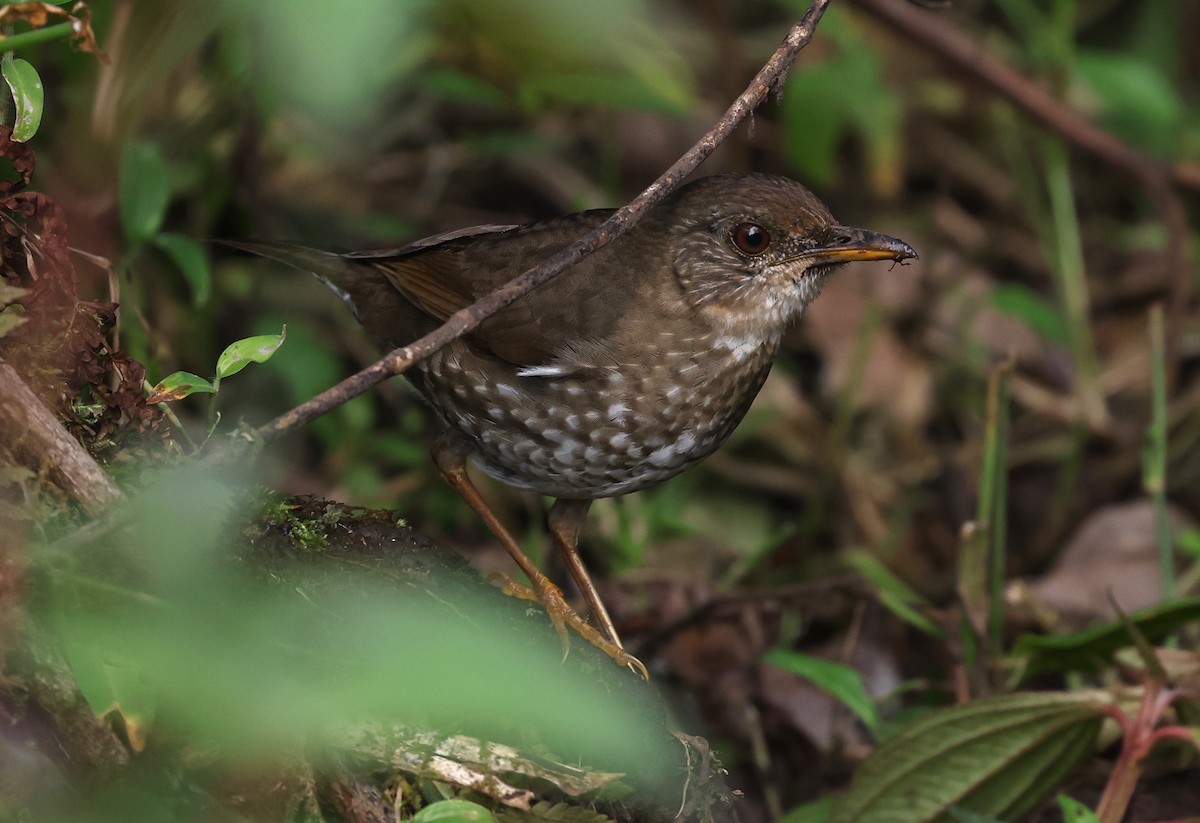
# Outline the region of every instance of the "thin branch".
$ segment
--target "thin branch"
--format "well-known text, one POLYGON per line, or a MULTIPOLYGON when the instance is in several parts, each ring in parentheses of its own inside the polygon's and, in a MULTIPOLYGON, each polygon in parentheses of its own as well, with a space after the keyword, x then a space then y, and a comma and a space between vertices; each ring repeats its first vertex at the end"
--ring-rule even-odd
POLYGON ((264 439, 272 439, 289 432, 326 413, 333 408, 363 393, 385 379, 403 372, 422 359, 477 327, 482 321, 627 232, 651 209, 672 191, 713 152, 783 79, 799 53, 810 41, 830 0, 815 0, 802 18, 790 31, 782 44, 713 128, 644 191, 596 229, 471 305, 456 312, 439 328, 410 344, 394 350, 377 362, 259 428, 255 433, 264 439))
POLYGON ((0 430, 11 433, 6 436, 6 447, 17 451, 27 467, 36 472, 47 470, 53 481, 73 498, 93 517, 107 512, 111 506, 122 498, 122 493, 89 453, 66 432, 56 417, 27 386, 17 371, 0 358, 0 430))

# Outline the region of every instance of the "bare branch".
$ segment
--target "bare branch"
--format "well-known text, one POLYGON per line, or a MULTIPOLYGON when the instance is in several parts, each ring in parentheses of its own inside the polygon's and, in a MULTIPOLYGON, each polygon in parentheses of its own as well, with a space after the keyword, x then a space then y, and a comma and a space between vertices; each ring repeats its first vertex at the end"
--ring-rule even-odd
POLYGON ((36 471, 47 469, 53 481, 93 516, 101 515, 122 498, 122 493, 89 453, 66 431, 55 416, 28 387, 17 371, 0 358, 0 430, 13 433, 6 436, 8 447, 17 450, 29 469, 36 471))

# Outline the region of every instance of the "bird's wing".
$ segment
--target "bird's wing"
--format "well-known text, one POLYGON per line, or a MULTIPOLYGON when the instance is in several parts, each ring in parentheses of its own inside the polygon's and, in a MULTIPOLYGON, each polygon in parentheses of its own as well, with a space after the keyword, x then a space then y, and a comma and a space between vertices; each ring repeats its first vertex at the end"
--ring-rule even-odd
MULTIPOLYGON (((485 226, 432 237, 402 248, 344 255, 344 260, 373 268, 417 308, 441 322, 598 226, 612 212, 594 211, 519 227, 485 226)), ((618 303, 629 296, 589 277, 594 268, 584 265, 573 268, 488 318, 468 336, 469 343, 519 367, 528 376, 559 376, 591 366, 604 366, 607 350, 603 342, 611 331, 618 303)))

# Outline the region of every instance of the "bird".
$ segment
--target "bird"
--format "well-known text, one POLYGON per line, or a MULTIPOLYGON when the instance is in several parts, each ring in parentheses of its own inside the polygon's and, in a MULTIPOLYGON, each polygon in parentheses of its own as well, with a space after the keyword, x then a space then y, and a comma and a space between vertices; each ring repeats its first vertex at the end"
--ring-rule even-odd
MULTIPOLYGON (((651 488, 696 464, 716 450, 735 430, 766 379, 785 333, 843 264, 853 261, 905 261, 918 257, 911 245, 885 234, 840 225, 814 193, 788 177, 752 173, 705 176, 675 190, 647 213, 630 231, 483 321, 472 331, 413 365, 404 375, 436 413, 442 427, 430 451, 441 476, 476 512, 529 580, 528 587, 507 581, 506 592, 541 602, 566 646, 569 627, 621 664, 649 677, 644 665, 626 650, 578 551, 578 538, 592 501, 651 488), (466 470, 469 461, 502 483, 553 498, 547 528, 596 625, 571 608, 561 590, 527 556, 483 499, 466 470)), ((522 225, 488 225, 454 230, 397 248, 339 253, 290 244, 231 241, 229 245, 314 273, 348 304, 374 343, 385 351, 406 345, 436 328, 447 318, 591 231, 614 213, 602 208, 522 225)))

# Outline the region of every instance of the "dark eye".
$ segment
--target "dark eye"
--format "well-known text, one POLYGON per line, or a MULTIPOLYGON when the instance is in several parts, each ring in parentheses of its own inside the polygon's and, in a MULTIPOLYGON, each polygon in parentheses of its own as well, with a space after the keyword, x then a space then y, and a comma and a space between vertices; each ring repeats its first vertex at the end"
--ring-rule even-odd
POLYGON ((740 224, 734 228, 731 234, 731 241, 737 249, 748 255, 755 256, 764 253, 770 245, 770 234, 766 229, 755 223, 748 222, 740 224))

